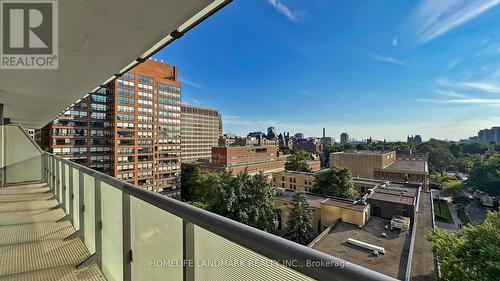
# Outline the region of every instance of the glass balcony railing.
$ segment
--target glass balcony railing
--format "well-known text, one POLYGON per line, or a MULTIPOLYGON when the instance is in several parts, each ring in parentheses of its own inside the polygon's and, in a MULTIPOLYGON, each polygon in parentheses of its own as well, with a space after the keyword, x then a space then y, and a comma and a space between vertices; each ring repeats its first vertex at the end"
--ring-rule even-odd
POLYGON ((76 231, 74 235, 83 241, 92 256, 79 264, 78 269, 97 262, 107 280, 362 280, 366 281, 395 280, 389 277, 240 223, 130 184, 42 151, 33 143, 18 140, 25 131, 16 126, 4 126, 9 132, 3 136, 7 151, 6 157, 16 158, 15 154, 32 149, 33 155, 25 155, 13 162, 18 163, 2 172, 22 176, 24 171, 33 177, 14 179, 22 181, 39 179, 48 184, 76 231), (9 154, 9 144, 15 147, 9 154))

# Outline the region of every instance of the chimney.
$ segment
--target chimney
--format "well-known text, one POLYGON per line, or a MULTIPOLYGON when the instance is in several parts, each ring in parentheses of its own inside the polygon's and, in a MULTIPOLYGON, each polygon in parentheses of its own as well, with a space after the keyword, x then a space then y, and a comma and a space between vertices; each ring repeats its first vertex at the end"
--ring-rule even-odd
POLYGON ((327 129, 323 128, 323 138, 326 138, 326 130, 327 129))

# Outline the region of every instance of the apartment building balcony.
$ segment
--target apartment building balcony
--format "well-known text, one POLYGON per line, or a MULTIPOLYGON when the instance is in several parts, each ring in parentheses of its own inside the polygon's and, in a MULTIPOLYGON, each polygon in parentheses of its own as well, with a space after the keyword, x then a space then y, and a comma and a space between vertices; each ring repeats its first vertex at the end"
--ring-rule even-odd
POLYGON ((3 151, 2 186, 0 190, 0 278, 7 280, 59 280, 244 280, 392 280, 386 276, 259 230, 178 201, 118 180, 112 177, 43 151, 33 142, 19 125, 5 125, 1 127, 2 144, 10 149, 3 151), (209 266, 200 263, 223 263, 227 266, 209 266))
MULTIPOLYGON (((58 70, 0 70, 0 280, 187 280, 394 280, 389 277, 190 205, 120 180, 41 150, 24 131, 20 124, 28 128, 41 128, 63 112, 68 113, 60 122, 88 122, 90 127, 108 128, 107 121, 88 121, 88 106, 82 111, 67 112, 73 101, 82 100, 132 69, 227 5, 230 0, 190 0, 174 1, 152 0, 145 3, 141 1, 103 0, 97 1, 57 1, 59 21, 58 70)), ((165 166, 179 164, 162 160, 165 166)), ((135 145, 134 140, 123 143, 135 145)), ((88 161, 82 157, 79 161, 88 161)))

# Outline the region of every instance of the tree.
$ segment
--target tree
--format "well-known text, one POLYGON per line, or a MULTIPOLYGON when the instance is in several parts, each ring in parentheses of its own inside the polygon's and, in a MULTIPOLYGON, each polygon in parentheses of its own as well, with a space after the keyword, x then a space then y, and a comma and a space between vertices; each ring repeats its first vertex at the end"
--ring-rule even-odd
POLYGON ((303 172, 309 172, 310 170, 307 162, 311 160, 312 160, 312 158, 310 154, 305 151, 301 150, 295 152, 289 161, 285 164, 285 168, 286 170, 303 172))
POLYGON ((486 219, 481 225, 475 225, 469 224, 465 226, 463 231, 454 233, 444 231, 437 229, 432 230, 427 234, 427 238, 433 243, 433 251, 439 262, 441 268, 442 280, 464 281, 497 280, 500 275, 500 212, 488 212, 486 219))
POLYGON ((465 154, 484 154, 487 150, 487 146, 482 144, 476 143, 471 143, 467 144, 463 144, 462 147, 462 152, 465 154))
POLYGON ((477 188, 493 195, 500 195, 500 154, 492 155, 483 161, 478 161, 474 162, 468 181, 469 183, 477 188))
POLYGON ((324 195, 352 199, 356 199, 359 195, 356 189, 355 189, 353 180, 350 172, 347 168, 343 168, 334 167, 329 169, 322 171, 316 174, 315 179, 315 184, 312 192, 324 195))
POLYGON ((292 208, 290 209, 290 213, 287 227, 285 233, 285 238, 300 244, 305 245, 309 244, 313 239, 312 214, 312 209, 303 192, 296 192, 293 197, 292 202, 292 208))
POLYGON ((429 156, 429 161, 435 168, 439 170, 439 171, 442 177, 447 167, 453 163, 454 159, 454 157, 449 150, 444 147, 439 147, 437 148, 432 150, 432 151, 429 156))
POLYGON ((182 165, 181 168, 181 197, 183 201, 191 201, 192 199, 192 192, 191 183, 193 179, 195 174, 197 174, 201 173, 201 171, 198 167, 191 165, 182 165))
POLYGON ((371 146, 368 144, 357 144, 356 146, 356 150, 370 150, 371 146))
POLYGON ((469 157, 463 156, 456 160, 456 166, 458 171, 464 173, 470 173, 471 170, 473 166, 473 162, 469 157))
POLYGON ((190 183, 190 193, 194 205, 223 216, 269 232, 275 231, 277 224, 277 215, 275 205, 275 190, 271 185, 268 179, 261 174, 251 176, 245 171, 235 176, 226 171, 221 173, 207 172, 193 173, 190 183))
POLYGON ((235 179, 235 192, 236 200, 233 206, 233 212, 230 218, 268 232, 275 232, 278 222, 277 217, 277 210, 275 206, 275 197, 276 193, 275 188, 272 187, 269 180, 261 173, 251 176, 245 171, 239 174, 235 179))
POLYGON ((451 143, 453 144, 449 145, 448 149, 450 152, 454 157, 458 157, 460 156, 462 147, 456 144, 457 143, 451 143))

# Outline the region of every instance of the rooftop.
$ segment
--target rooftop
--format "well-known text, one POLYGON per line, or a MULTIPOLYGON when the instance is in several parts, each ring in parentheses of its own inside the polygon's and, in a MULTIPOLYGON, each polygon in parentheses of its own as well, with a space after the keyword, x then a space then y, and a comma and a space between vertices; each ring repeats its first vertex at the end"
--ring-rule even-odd
POLYGON ((403 160, 399 159, 401 160, 397 160, 386 167, 383 170, 399 171, 416 173, 414 172, 427 173, 428 171, 427 163, 426 161, 414 160, 403 160))
MULTIPOLYGON (((321 207, 321 204, 326 204, 336 206, 343 208, 350 209, 356 211, 362 211, 368 207, 368 205, 362 205, 354 204, 354 201, 352 200, 340 198, 325 196, 320 195, 312 193, 305 193, 306 198, 312 207, 319 208, 321 207)), ((295 193, 294 191, 285 190, 278 192, 276 197, 277 199, 285 201, 291 202, 295 193)))
POLYGON ((339 152, 335 152, 331 154, 341 154, 358 155, 383 155, 395 152, 396 151, 375 151, 365 150, 361 150, 359 151, 355 151, 339 152))
POLYGON ((375 217, 371 217, 363 229, 351 224, 340 222, 334 228, 313 246, 313 248, 325 253, 338 257, 347 261, 376 271, 398 279, 402 279, 405 273, 408 257, 410 238, 409 233, 404 232, 402 233, 398 230, 392 231, 384 229, 386 225, 390 225, 390 220, 375 217), (386 254, 377 257, 372 254, 372 251, 346 243, 347 238, 350 238, 385 248, 386 254), (387 234, 386 238, 380 237, 383 232, 387 234))
POLYGON ((412 196, 402 196, 394 194, 389 193, 377 192, 373 192, 368 198, 370 199, 384 201, 389 202, 398 203, 406 205, 414 205, 414 197, 412 196))

